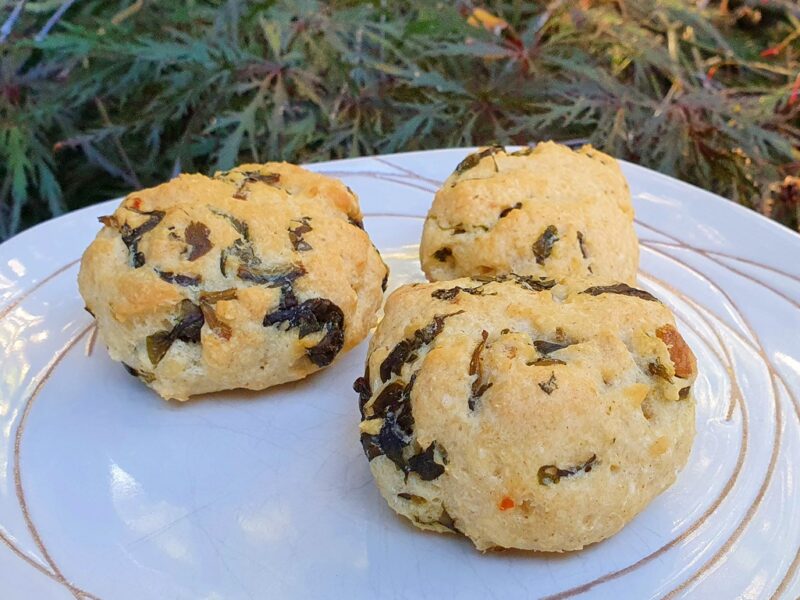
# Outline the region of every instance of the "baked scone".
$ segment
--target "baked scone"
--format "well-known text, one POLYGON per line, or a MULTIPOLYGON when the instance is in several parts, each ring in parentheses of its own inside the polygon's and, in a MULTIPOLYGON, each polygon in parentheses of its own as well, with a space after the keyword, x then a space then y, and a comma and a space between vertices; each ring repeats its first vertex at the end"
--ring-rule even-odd
POLYGON ((496 547, 558 552, 578 549, 616 533, 672 482, 688 458, 694 435, 694 402, 691 390, 697 373, 694 355, 676 328, 672 312, 650 294, 622 283, 554 285, 554 281, 508 274, 495 279, 469 279, 403 286, 387 299, 384 318, 371 339, 365 375, 353 384, 360 396, 361 442, 381 493, 393 509, 424 530, 463 532, 481 551, 496 547))
POLYGON ((429 280, 437 281, 466 276, 514 273, 560 280, 593 276, 634 284, 638 265, 638 241, 633 226, 633 211, 628 185, 616 161, 611 157, 588 146, 576 151, 552 142, 509 153, 501 147, 486 148, 465 158, 437 192, 425 223, 420 249, 422 267, 429 280))
POLYGON ((248 164, 210 177, 198 174, 182 175, 165 184, 130 194, 111 216, 100 218, 104 226, 83 256, 79 276, 80 291, 88 310, 96 317, 99 333, 113 358, 165 398, 184 400, 192 395, 235 388, 260 389, 301 378, 331 363, 338 354, 360 342, 374 325, 388 271, 362 225, 358 198, 341 182, 286 163, 248 164))

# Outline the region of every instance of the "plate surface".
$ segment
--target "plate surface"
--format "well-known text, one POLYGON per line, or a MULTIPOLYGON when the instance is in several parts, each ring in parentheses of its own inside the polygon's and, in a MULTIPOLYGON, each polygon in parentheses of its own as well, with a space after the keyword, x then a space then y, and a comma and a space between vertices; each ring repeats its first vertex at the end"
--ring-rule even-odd
MULTIPOLYGON (((698 356, 697 435, 690 460, 677 482, 614 538, 571 554, 479 553, 463 538, 419 532, 392 513, 376 490, 358 440, 358 407, 351 383, 363 370, 366 342, 307 380, 258 393, 230 392, 182 404, 164 402, 111 361, 96 337, 76 287, 77 260, 98 230, 97 216, 112 213, 115 201, 80 210, 27 231, 0 246, 0 598, 399 598, 573 597, 797 598, 800 594, 800 298, 800 236, 730 202, 644 168, 622 164, 633 193, 642 250, 640 282, 675 310, 681 330, 698 356)), ((340 177, 360 195, 366 227, 392 270, 390 288, 421 279, 416 250, 432 193, 468 150, 425 152, 315 164, 311 169, 340 177)))

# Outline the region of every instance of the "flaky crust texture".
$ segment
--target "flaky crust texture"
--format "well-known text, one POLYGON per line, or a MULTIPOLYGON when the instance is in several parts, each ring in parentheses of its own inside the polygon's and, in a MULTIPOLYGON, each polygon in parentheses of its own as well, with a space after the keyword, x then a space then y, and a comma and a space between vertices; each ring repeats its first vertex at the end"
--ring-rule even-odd
POLYGON ((259 389, 302 378, 333 361, 338 354, 361 342, 375 322, 388 270, 362 227, 357 197, 341 182, 286 163, 248 164, 210 178, 199 174, 182 175, 165 184, 130 194, 111 216, 100 219, 105 225, 83 255, 78 284, 88 310, 96 317, 99 332, 111 355, 165 398, 184 400, 191 395, 235 388, 259 389))
POLYGON ((478 549, 511 548, 556 552, 578 549, 613 535, 672 483, 688 458, 694 434, 694 401, 690 390, 697 374, 694 356, 677 330, 670 310, 646 292, 621 284, 575 283, 569 288, 530 277, 507 276, 503 282, 469 279, 401 287, 387 299, 384 317, 371 340, 365 376, 356 381, 362 411, 361 441, 380 491, 391 507, 422 529, 464 533, 478 549))
POLYGON ((437 193, 425 223, 420 250, 422 268, 430 281, 440 281, 465 276, 514 273, 548 277, 560 281, 570 278, 593 276, 634 284, 638 264, 638 242, 633 226, 633 212, 628 185, 616 161, 611 157, 588 146, 575 150, 547 141, 531 149, 508 153, 500 147, 488 148, 467 157, 444 183, 437 193))

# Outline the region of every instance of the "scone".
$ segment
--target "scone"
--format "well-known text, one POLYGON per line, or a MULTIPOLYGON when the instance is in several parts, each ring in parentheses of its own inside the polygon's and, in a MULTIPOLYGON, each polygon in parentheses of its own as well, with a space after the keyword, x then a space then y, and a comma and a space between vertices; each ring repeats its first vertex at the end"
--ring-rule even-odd
POLYGON ((594 276, 634 284, 638 265, 638 242, 633 226, 633 211, 628 185, 616 161, 611 157, 588 146, 576 151, 552 142, 508 154, 502 147, 491 147, 470 155, 460 163, 436 194, 425 223, 420 249, 422 267, 429 280, 437 281, 466 276, 514 273, 550 278, 557 281, 594 276))
POLYGON ((578 549, 613 535, 674 481, 690 452, 694 434, 694 401, 691 391, 696 375, 695 357, 676 328, 672 312, 649 293, 621 283, 555 285, 552 280, 508 274, 497 279, 467 279, 401 287, 387 299, 384 318, 371 340, 365 375, 353 384, 360 396, 361 442, 379 489, 391 507, 423 530, 463 532, 481 551, 496 547, 558 552, 578 549))
POLYGON ((331 363, 339 353, 359 343, 374 325, 388 271, 363 228, 357 197, 341 182, 286 163, 248 164, 210 178, 200 174, 182 175, 165 184, 130 194, 111 216, 99 219, 105 225, 83 255, 79 277, 80 291, 88 310, 96 317, 99 333, 112 357, 165 398, 184 400, 192 395, 235 388, 260 389, 301 378, 331 363))

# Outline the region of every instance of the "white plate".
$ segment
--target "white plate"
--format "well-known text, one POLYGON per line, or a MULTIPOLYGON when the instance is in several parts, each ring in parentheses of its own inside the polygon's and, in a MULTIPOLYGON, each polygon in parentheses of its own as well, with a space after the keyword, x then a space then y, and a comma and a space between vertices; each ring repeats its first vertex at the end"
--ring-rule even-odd
MULTIPOLYGON (((478 553, 464 538, 419 532, 391 513, 375 487, 359 443, 357 398, 350 385, 363 368, 366 342, 308 380, 260 393, 232 392, 183 404, 164 402, 110 360, 104 348, 94 344, 94 329, 76 289, 77 260, 100 226, 95 217, 112 212, 116 201, 84 209, 28 230, 0 247, 0 595, 5 598, 398 598, 569 597, 584 594, 600 597, 798 598, 800 586, 800 334, 800 236, 716 196, 639 167, 625 164, 635 203, 642 248, 641 284, 663 298, 678 314, 681 328, 698 356, 697 433, 692 456, 675 484, 614 538, 568 555, 478 553)), ((389 288, 422 278, 416 257, 422 222, 436 187, 467 151, 445 150, 317 164, 312 169, 339 176, 361 196, 366 226, 393 271, 389 288)))

